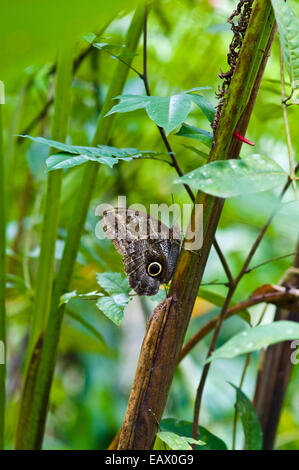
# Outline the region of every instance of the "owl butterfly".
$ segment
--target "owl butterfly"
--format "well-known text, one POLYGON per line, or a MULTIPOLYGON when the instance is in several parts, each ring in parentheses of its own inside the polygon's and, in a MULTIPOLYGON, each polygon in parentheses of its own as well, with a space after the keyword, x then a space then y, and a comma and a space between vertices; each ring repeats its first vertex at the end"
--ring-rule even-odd
POLYGON ((177 225, 170 228, 158 220, 143 212, 121 208, 115 208, 104 212, 101 220, 101 224, 106 235, 113 243, 115 248, 123 257, 125 272, 129 278, 129 283, 132 289, 139 295, 155 295, 158 291, 161 283, 168 283, 172 277, 176 266, 181 244, 181 235, 177 225))

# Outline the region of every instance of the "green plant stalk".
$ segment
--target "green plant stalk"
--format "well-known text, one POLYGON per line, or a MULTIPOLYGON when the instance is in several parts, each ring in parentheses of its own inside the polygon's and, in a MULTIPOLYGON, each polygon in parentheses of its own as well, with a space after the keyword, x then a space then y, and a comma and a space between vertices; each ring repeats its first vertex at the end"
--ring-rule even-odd
MULTIPOLYGON (((30 357, 33 348, 45 327, 50 308, 50 303, 52 290, 54 271, 55 247, 59 218, 60 195, 62 182, 63 170, 48 173, 47 182, 47 188, 45 202, 41 238, 41 245, 35 292, 30 333, 29 348, 28 352, 30 357)), ((67 135, 68 118, 70 110, 71 84, 72 78, 73 56, 73 45, 66 43, 59 52, 57 66, 57 78, 56 80, 54 114, 52 126, 51 139, 64 142, 67 135)))
MULTIPOLYGON (((151 318, 151 323, 148 328, 140 355, 136 374, 119 440, 118 450, 141 450, 150 449, 153 444, 159 421, 163 412, 174 372, 179 356, 196 297, 215 235, 224 200, 199 192, 195 202, 203 204, 203 245, 200 251, 200 257, 194 252, 182 250, 173 280, 166 300, 156 308, 151 318), (151 340, 150 335, 158 335, 151 340), (152 410, 150 417, 148 409, 152 410), (146 352, 145 347, 151 349, 146 352)), ((262 44, 267 44, 272 32, 274 18, 269 0, 256 0, 241 50, 239 58, 222 112, 215 137, 214 144, 209 156, 210 161, 221 160, 238 156, 238 152, 233 152, 233 133, 248 104, 255 81, 259 75, 259 71, 264 55, 262 44)), ((196 227, 195 212, 191 219, 191 226, 196 227)), ((252 110, 249 106, 247 123, 252 110)))
POLYGON ((4 438, 5 416, 5 395, 6 373, 6 314, 5 303, 6 269, 6 258, 5 251, 6 247, 5 230, 6 217, 5 216, 5 186, 4 163, 3 134, 2 123, 2 104, 0 104, 0 449, 4 449, 4 438))
MULTIPOLYGON (((17 448, 28 449, 36 449, 41 448, 44 431, 50 391, 55 365, 63 315, 64 306, 58 307, 61 295, 68 290, 79 247, 80 239, 87 214, 98 171, 98 163, 89 162, 85 165, 81 187, 83 191, 78 194, 74 206, 74 214, 71 220, 65 245, 63 256, 55 282, 55 286, 52 298, 50 313, 42 348, 34 389, 31 395, 32 399, 30 413, 22 420, 23 424, 17 443, 17 448)), ((105 115, 115 103, 113 99, 117 95, 121 94, 129 72, 128 65, 118 62, 106 97, 101 111, 92 145, 107 144, 110 137, 115 116, 111 115, 105 118, 105 115)), ((130 64, 139 42, 143 25, 144 7, 138 7, 127 32, 125 54, 127 64, 130 64)))
MULTIPOLYGON (((34 390, 35 375, 37 371, 38 359, 37 352, 34 348, 38 344, 38 350, 40 353, 40 342, 38 342, 45 328, 50 308, 50 304, 53 282, 56 239, 59 219, 59 213, 60 197, 62 181, 62 170, 55 172, 49 172, 47 180, 47 188, 44 206, 44 212, 41 237, 41 246, 35 291, 35 295, 31 320, 30 334, 27 355, 27 360, 25 372, 25 377, 16 437, 16 444, 18 448, 23 448, 23 433, 25 424, 33 402, 32 397, 34 390)), ((55 93, 55 105, 51 136, 53 140, 65 141, 67 133, 67 128, 70 104, 73 58, 73 48, 72 44, 65 43, 58 56, 57 75, 55 93)))

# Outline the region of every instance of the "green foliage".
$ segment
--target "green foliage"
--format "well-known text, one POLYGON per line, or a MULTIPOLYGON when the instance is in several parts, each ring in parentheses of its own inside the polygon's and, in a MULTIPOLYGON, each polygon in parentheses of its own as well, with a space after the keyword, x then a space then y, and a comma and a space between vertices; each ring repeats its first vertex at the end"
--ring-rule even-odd
POLYGON ((63 151, 52 155, 46 160, 47 170, 49 171, 61 169, 68 169, 80 165, 89 161, 94 161, 100 164, 105 164, 111 168, 121 160, 129 162, 133 158, 137 158, 145 154, 155 154, 155 152, 143 152, 137 149, 131 148, 126 148, 120 149, 104 145, 99 145, 96 147, 86 147, 69 145, 41 137, 33 137, 25 135, 20 137, 26 137, 37 143, 43 144, 63 151))
MULTIPOLYGON (((192 423, 186 421, 173 419, 172 417, 167 419, 163 419, 160 424, 161 432, 165 433, 165 432, 169 433, 170 432, 183 437, 185 440, 186 438, 185 436, 192 436, 192 423)), ((218 437, 213 434, 203 427, 199 425, 199 433, 200 437, 204 444, 202 443, 196 446, 196 450, 226 450, 227 448, 225 443, 218 437)), ((189 442, 190 438, 187 438, 189 442)), ((157 434, 160 436, 160 433, 157 434)))
POLYGON ((260 325, 241 332, 234 336, 228 341, 216 350, 210 358, 206 362, 221 358, 233 358, 239 355, 265 348, 269 345, 288 340, 299 339, 299 326, 296 322, 288 321, 277 321, 273 323, 265 325, 260 325))
POLYGON ((180 129, 176 134, 178 136, 191 138, 199 141, 206 145, 206 146, 210 148, 213 140, 213 136, 212 133, 196 127, 183 123, 183 124, 180 129))
MULTIPOLYGON (((136 298, 128 303, 130 292, 125 276, 101 278, 99 286, 94 273, 117 275, 122 261, 108 240, 98 240, 95 236, 96 219, 94 208, 104 202, 115 204, 119 195, 126 195, 128 204, 141 203, 148 208, 151 203, 190 203, 182 183, 174 185, 175 170, 155 157, 169 158, 155 126, 144 111, 151 101, 144 94, 144 85, 136 71, 143 72, 142 40, 134 52, 127 52, 125 36, 132 17, 131 3, 114 0, 108 4, 96 2, 49 2, 46 6, 35 0, 29 3, 17 0, 13 8, 4 6, 1 11, 0 23, 2 79, 5 83, 4 128, 4 143, 7 183, 1 186, 0 203, 7 199, 7 248, 6 302, 8 330, 7 347, 9 358, 7 372, 5 446, 10 449, 14 445, 22 382, 25 376, 23 365, 33 301, 38 283, 38 267, 47 176, 60 172, 45 172, 55 168, 72 168, 63 173, 59 212, 51 198, 50 203, 59 222, 55 246, 55 302, 65 308, 57 355, 52 352, 46 355, 46 366, 52 358, 56 364, 43 447, 47 449, 103 449, 108 447, 122 423, 146 321, 156 304, 165 298, 165 288, 152 298, 136 298), (57 47, 72 35, 77 40, 74 50, 75 63, 71 89, 71 105, 64 108, 70 117, 66 144, 41 137, 50 135, 57 47), (99 113, 108 114, 113 105, 112 98, 120 95, 119 111, 97 121, 99 113), (119 324, 126 308, 125 320, 118 329, 110 318, 119 324), (125 110, 136 112, 120 115, 122 102, 125 110), (135 71, 125 66, 119 59, 133 65, 135 71), (62 253, 64 246, 68 247, 66 258, 62 253), (32 135, 25 138, 15 138, 20 134, 32 135), (96 304, 103 298, 100 311, 96 304), (138 149, 152 149, 156 152, 146 152, 138 149), (114 70, 120 81, 116 83, 114 70)), ((171 2, 167 0, 150 6, 148 18, 147 68, 150 88, 158 108, 152 105, 153 118, 170 132, 168 139, 184 174, 193 171, 206 162, 213 138, 210 126, 217 103, 215 93, 221 83, 218 77, 219 70, 227 71, 227 51, 232 36, 226 19, 237 4, 231 0, 224 6, 218 2, 171 2), (170 109, 173 96, 179 96, 177 105, 170 109), (211 87, 191 88, 198 82, 211 87)), ((227 199, 216 236, 233 274, 238 273, 260 229, 277 202, 277 191, 272 190, 227 199)), ((279 78, 279 46, 275 41, 247 133, 256 144, 256 152, 270 157, 285 170, 288 163, 281 104, 281 86, 279 78)), ((243 358, 238 355, 227 368, 219 360, 213 363, 206 385, 201 413, 200 439, 207 444, 196 449, 225 450, 231 439, 234 394, 226 381, 237 383, 242 372, 243 358)), ((162 420, 161 431, 191 437, 195 389, 210 342, 211 332, 179 366, 174 378, 164 416, 177 416, 178 420, 162 420)), ((252 263, 256 265, 294 251, 299 229, 299 207, 290 189, 278 216, 274 218, 252 263)), ((288 9, 298 12, 298 3, 291 0, 285 3, 274 1, 287 70, 297 83, 298 42, 293 32, 297 22, 288 9)), ((276 446, 281 449, 299 449, 297 395, 299 377, 295 366, 284 405, 276 446)), ((270 281, 277 284, 291 264, 291 258, 282 258, 266 264, 246 275, 233 298, 235 303, 246 299, 259 286, 270 281)), ((227 293, 227 278, 213 249, 204 276, 204 282, 213 286, 199 291, 200 296, 221 308, 227 293)), ((225 321, 218 344, 223 345, 245 329, 243 319, 257 321, 264 304, 225 321)), ((287 109, 295 159, 299 155, 298 124, 298 107, 290 105, 287 109)), ((205 315, 192 316, 187 336, 192 336, 218 312, 212 307, 205 315)), ((244 386, 246 393, 254 389, 257 367, 257 355, 253 355, 244 386)), ((243 431, 237 429, 237 448, 243 449, 243 431)), ((251 149, 243 146, 241 156, 245 161, 251 149)), ((243 350, 249 340, 241 336, 239 346, 243 350)), ((262 348, 268 334, 262 331, 262 348)), ((219 172, 219 185, 225 175, 219 172)), ((162 449, 167 445, 157 438, 162 449)), ((275 307, 269 306, 269 317, 275 307)), ((41 296, 46 298, 49 288, 41 296)), ((254 328, 245 330, 250 335, 254 328)))
MULTIPOLYGON (((145 109, 149 117, 159 126, 164 128, 167 135, 173 130, 177 128, 187 117, 191 109, 191 103, 192 101, 196 103, 209 120, 213 120, 213 118, 215 111, 212 105, 202 96, 187 92, 167 97, 148 96, 128 95, 122 95, 115 98, 121 101, 116 105, 105 115, 107 116, 116 112, 121 113, 130 112, 139 109, 145 109)), ((192 90, 195 91, 201 88, 199 88, 192 90)))
POLYGON ((179 435, 172 432, 161 432, 163 431, 157 433, 157 438, 165 444, 159 445, 159 440, 154 446, 154 450, 164 450, 166 443, 166 448, 172 450, 192 450, 191 444, 195 444, 200 446, 206 444, 202 441, 193 439, 194 438, 179 435))
POLYGON ((103 296, 98 299, 96 304, 99 309, 112 321, 118 326, 123 319, 124 313, 124 309, 129 302, 130 298, 129 293, 131 289, 128 282, 127 278, 123 275, 119 273, 105 272, 107 273, 97 274, 97 281, 100 286, 110 295, 108 296, 103 296))
POLYGON ((211 123, 213 121, 215 113, 215 110, 213 106, 206 99, 206 98, 200 95, 191 93, 193 94, 190 94, 192 101, 198 106, 208 119, 211 123))
POLYGON ((284 60, 290 79, 292 91, 295 91, 299 86, 299 39, 298 35, 299 25, 299 19, 295 12, 290 5, 282 0, 271 0, 275 14, 279 32, 280 41, 283 53, 284 60))
POLYGON ((245 437, 245 450, 261 450, 263 441, 262 440, 262 431, 260 423, 258 417, 254 408, 251 402, 245 394, 239 388, 232 384, 236 391, 236 409, 241 419, 242 424, 245 437))
POLYGON ((254 154, 237 161, 233 160, 211 162, 175 180, 174 183, 184 183, 189 185, 193 188, 220 197, 225 198, 263 191, 273 188, 279 187, 286 182, 287 174, 276 162, 267 157, 254 154))

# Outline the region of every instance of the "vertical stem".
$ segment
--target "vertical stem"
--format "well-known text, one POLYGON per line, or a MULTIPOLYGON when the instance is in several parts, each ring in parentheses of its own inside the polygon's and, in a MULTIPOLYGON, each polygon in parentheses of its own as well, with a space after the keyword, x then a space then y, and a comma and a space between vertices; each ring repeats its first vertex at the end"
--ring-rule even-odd
MULTIPOLYGON (((233 431, 232 446, 232 450, 235 450, 236 441, 237 423, 238 414, 237 403, 235 403, 235 407, 233 423, 233 431)), ((239 385, 239 389, 241 389, 243 385, 247 369, 249 365, 251 356, 251 353, 247 353, 243 369, 239 385)))
MULTIPOLYGON (((211 365, 211 363, 204 364, 204 366, 200 381, 197 390, 194 411, 192 437, 198 440, 199 432, 198 428, 199 420, 199 416, 202 399, 204 388, 206 381, 207 376, 211 365)), ((207 355, 207 359, 212 355, 216 347, 217 342, 224 319, 231 300, 235 290, 234 286, 230 288, 222 308, 213 336, 207 355)))
MULTIPOLYGON (((62 179, 63 170, 48 172, 46 199, 45 199, 40 253, 36 284, 36 290, 31 321, 31 325, 30 338, 28 351, 30 357, 32 349, 43 330, 44 330, 50 307, 54 270, 55 247, 59 218, 60 195, 61 191, 62 179)), ((57 67, 57 78, 55 92, 55 105, 54 116, 52 126, 51 139, 58 141, 65 141, 67 134, 68 117, 70 109, 71 86, 73 62, 73 48, 71 44, 64 44, 63 48, 59 51, 57 67)))
MULTIPOLYGON (((48 173, 46 198, 44 205, 44 211, 41 240, 41 247, 35 291, 35 296, 31 321, 30 335, 27 356, 27 364, 19 417, 16 439, 17 448, 25 448, 30 440, 30 429, 26 428, 33 404, 33 397, 36 392, 34 387, 40 351, 40 343, 39 339, 44 331, 50 308, 54 271, 55 248, 59 217, 60 196, 62 181, 62 170, 48 173), (34 349, 38 343, 38 350, 34 349)), ((58 59, 55 95, 55 106, 51 136, 53 140, 65 141, 67 133, 68 116, 70 109, 71 86, 73 62, 73 48, 71 44, 65 43, 59 53, 58 59)))
POLYGON ((5 187, 4 164, 3 137, 2 120, 2 104, 0 104, 0 449, 3 449, 4 445, 5 408, 5 394, 6 372, 6 316, 5 303, 6 269, 6 263, 5 248, 6 244, 5 235, 5 187))
MULTIPOLYGON (((88 162, 84 168, 81 186, 82 190, 77 196, 74 206, 74 214, 69 225, 63 256, 55 282, 55 286, 52 297, 50 313, 43 342, 39 364, 36 373, 36 379, 33 384, 32 400, 30 413, 23 417, 23 430, 19 422, 20 432, 17 441, 17 448, 36 449, 41 447, 44 431, 50 391, 55 365, 63 315, 64 307, 59 307, 60 297, 69 287, 70 281, 78 252, 81 234, 83 229, 98 172, 98 163, 88 162)), ((129 69, 128 65, 120 61, 117 65, 101 111, 92 145, 107 144, 111 133, 115 115, 104 117, 114 104, 114 97, 121 94, 128 75, 129 69)), ((142 29, 144 10, 142 6, 136 10, 128 31, 126 39, 126 47, 123 54, 129 64, 132 60, 138 44, 142 29)), ((33 353, 33 369, 35 357, 33 353)), ((40 346, 37 342, 37 351, 40 346)))
POLYGON ((291 139, 289 124, 287 113, 286 95, 285 90, 285 86, 284 67, 282 47, 280 45, 280 66, 281 88, 281 95, 283 114, 285 130, 286 135, 288 152, 290 176, 292 180, 293 190, 294 188, 295 195, 297 195, 296 179, 294 158, 291 139))
MULTIPOLYGON (((203 219, 203 243, 199 257, 197 253, 182 249, 167 298, 155 310, 150 320, 141 350, 137 370, 119 440, 118 450, 139 450, 150 449, 154 441, 158 423, 161 418, 166 402, 170 386, 201 280, 215 235, 223 204, 223 200, 199 192, 195 202, 204 204, 203 219), (149 408, 155 414, 155 421, 149 412, 149 408)), ((222 160, 232 156, 231 148, 234 131, 238 122, 241 118, 251 96, 259 76, 259 70, 264 67, 264 49, 260 48, 261 43, 267 45, 272 29, 274 20, 270 0, 256 0, 250 21, 239 57, 238 63, 227 95, 225 103, 215 136, 214 145, 210 153, 210 161, 222 160), (252 77, 249 84, 247 76, 252 77)), ((194 211, 191 220, 191 226, 197 226, 196 211, 194 211)))

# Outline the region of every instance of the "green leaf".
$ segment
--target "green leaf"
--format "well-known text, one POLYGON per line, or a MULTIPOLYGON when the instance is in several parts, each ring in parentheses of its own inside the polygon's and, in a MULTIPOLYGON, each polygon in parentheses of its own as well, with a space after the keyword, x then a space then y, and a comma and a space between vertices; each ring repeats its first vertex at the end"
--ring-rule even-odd
POLYGON ((114 294, 108 297, 103 297, 99 298, 96 304, 99 309, 112 321, 118 326, 122 322, 124 315, 124 307, 128 304, 130 299, 128 295, 121 293, 119 294, 114 294))
POLYGON ((178 94, 168 97, 147 96, 131 95, 124 95, 116 97, 120 99, 120 103, 114 106, 106 115, 107 116, 116 112, 128 112, 144 108, 150 118, 158 125, 164 128, 167 134, 181 124, 190 112, 191 106, 191 100, 189 95, 185 94, 178 94))
MULTIPOLYGON (((192 435, 192 428, 193 424, 187 421, 177 420, 173 418, 169 418, 167 419, 163 419, 160 424, 160 431, 169 431, 184 437, 192 435)), ((196 447, 196 450, 227 450, 226 444, 219 438, 213 434, 203 427, 199 425, 199 435, 201 439, 205 442, 205 445, 196 447)))
POLYGON ((157 435, 161 441, 162 441, 172 450, 192 450, 192 448, 190 444, 205 445, 205 443, 199 440, 196 440, 190 437, 183 436, 176 434, 172 432, 158 432, 157 435))
POLYGON ((183 147, 192 151, 198 155, 202 160, 203 161, 207 160, 208 158, 208 154, 192 146, 186 145, 187 144, 182 144, 183 147))
POLYGON ((111 169, 119 160, 130 161, 134 158, 137 158, 145 154, 156 154, 156 152, 150 151, 143 151, 133 148, 119 148, 103 145, 98 145, 97 147, 79 146, 68 145, 66 144, 42 137, 33 137, 26 135, 22 136, 41 144, 60 150, 61 152, 52 155, 46 160, 47 170, 50 171, 60 169, 66 169, 86 163, 88 161, 94 161, 98 163, 108 165, 111 169))
POLYGON ((294 91, 299 85, 299 33, 298 35, 299 27, 299 19, 293 9, 283 0, 271 0, 275 15, 278 27, 280 40, 285 64, 290 77, 291 87, 294 91))
POLYGON ((118 163, 118 159, 110 157, 97 157, 82 155, 71 155, 67 153, 59 153, 50 156, 46 161, 47 170, 50 171, 61 169, 68 169, 80 165, 89 161, 95 161, 99 163, 99 164, 103 164, 107 165, 111 168, 118 163))
POLYGON ((206 87, 195 87, 191 89, 185 91, 184 93, 190 93, 203 90, 210 90, 213 88, 209 86, 204 86, 206 87))
POLYGON ((214 118, 216 111, 212 104, 208 101, 203 96, 195 94, 190 94, 191 98, 194 103, 198 106, 208 119, 212 123, 214 118))
POLYGON ((236 389, 236 407, 238 412, 241 419, 242 424, 245 437, 245 450, 262 450, 262 445, 263 439, 261 426, 258 417, 254 408, 251 402, 245 394, 237 387, 231 383, 229 384, 236 389))
POLYGON ((185 120, 189 113, 191 108, 191 101, 197 104, 208 118, 209 120, 213 120, 215 111, 212 105, 203 97, 199 95, 194 95, 190 92, 208 88, 210 87, 198 87, 183 93, 178 94, 166 97, 131 95, 122 95, 115 98, 121 100, 105 115, 107 116, 116 112, 121 113, 134 111, 135 110, 144 108, 150 118, 159 126, 165 129, 166 134, 168 134, 185 120))
POLYGON ((131 289, 129 283, 127 279, 123 274, 119 273, 109 272, 99 273, 96 276, 98 284, 109 294, 117 294, 122 293, 129 294, 131 289))
POLYGON ((217 349, 207 361, 207 363, 220 358, 233 358, 242 354, 268 347, 269 345, 289 340, 299 339, 299 324, 291 321, 277 321, 270 324, 257 326, 243 331, 234 336, 227 342, 217 349))
POLYGON ((73 318, 79 323, 82 325, 94 336, 102 343, 106 344, 106 343, 103 337, 99 331, 91 324, 80 315, 76 312, 69 309, 67 309, 66 312, 69 316, 73 318))
POLYGON ((95 40, 97 36, 94 33, 90 32, 92 33, 88 33, 82 36, 82 39, 86 41, 90 44, 92 44, 94 40, 95 40))
POLYGON ((91 335, 83 331, 77 329, 72 326, 67 325, 63 325, 62 333, 61 334, 59 344, 59 348, 60 352, 66 353, 71 352, 78 351, 109 355, 111 355, 112 351, 103 341, 99 341, 99 338, 91 335))
POLYGON ((112 321, 118 326, 123 319, 125 306, 129 303, 130 298, 129 293, 131 290, 129 283, 126 277, 120 273, 107 272, 103 273, 97 273, 97 283, 111 296, 104 296, 98 299, 96 306, 112 321))
POLYGON ((134 111, 136 110, 145 108, 146 106, 150 101, 151 97, 136 95, 123 95, 113 98, 115 99, 119 99, 120 101, 119 103, 112 107, 112 109, 104 116, 108 116, 111 114, 118 112, 118 113, 122 113, 134 111))
POLYGON ((190 96, 186 94, 179 94, 168 97, 151 97, 150 103, 146 105, 146 110, 150 118, 159 126, 164 128, 167 135, 174 129, 180 125, 183 122, 190 112, 191 106, 190 96))
POLYGON ((271 159, 267 157, 254 154, 239 160, 215 161, 202 166, 183 176, 175 180, 174 183, 183 183, 187 184, 193 188, 219 197, 226 198, 246 194, 268 190, 274 187, 278 187, 285 183, 287 175, 279 165, 271 159))
POLYGON ((93 291, 88 293, 82 294, 78 294, 77 290, 74 290, 74 291, 63 294, 60 299, 60 302, 59 307, 63 304, 67 304, 72 300, 76 299, 87 300, 95 300, 105 295, 97 291, 93 291))
POLYGON ((209 132, 199 128, 183 123, 180 130, 175 135, 183 137, 186 137, 191 138, 197 140, 201 142, 210 148, 212 144, 213 140, 213 134, 209 132))

